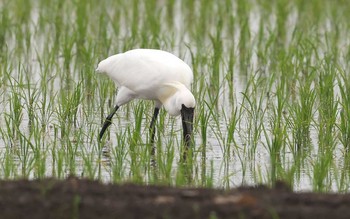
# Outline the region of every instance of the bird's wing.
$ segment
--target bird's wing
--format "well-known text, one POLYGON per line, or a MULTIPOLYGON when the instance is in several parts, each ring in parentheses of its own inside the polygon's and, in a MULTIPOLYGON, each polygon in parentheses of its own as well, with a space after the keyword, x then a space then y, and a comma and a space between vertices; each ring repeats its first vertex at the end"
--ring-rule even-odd
POLYGON ((124 86, 137 93, 144 92, 147 90, 153 90, 161 86, 162 84, 175 81, 183 83, 188 89, 193 79, 193 73, 189 66, 177 57, 169 53, 156 50, 133 50, 128 52, 110 57, 108 69, 106 73, 116 82, 118 86, 124 86))

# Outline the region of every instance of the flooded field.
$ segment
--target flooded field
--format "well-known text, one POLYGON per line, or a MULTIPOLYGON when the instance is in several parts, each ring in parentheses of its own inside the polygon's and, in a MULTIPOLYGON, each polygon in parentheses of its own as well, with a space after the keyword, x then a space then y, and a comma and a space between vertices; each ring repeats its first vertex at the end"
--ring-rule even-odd
POLYGON ((349 35, 350 3, 342 1, 315 0, 311 1, 293 0, 264 1, 260 0, 239 0, 169 1, 155 0, 145 1, 133 0, 129 1, 57 0, 5 0, 0 2, 0 122, 0 175, 2 179, 37 178, 55 177, 61 179, 73 175, 115 183, 128 182, 147 184, 228 188, 259 184, 274 185, 277 180, 284 180, 294 191, 348 192, 350 184, 349 150, 350 142, 350 87, 349 76, 350 44, 349 35), (150 101, 134 101, 118 111, 106 136, 99 143, 98 135, 104 120, 114 106, 116 87, 110 79, 95 72, 96 64, 105 57, 134 48, 149 48, 160 49, 173 53, 192 67, 195 79, 191 89, 197 101, 194 129, 195 145, 188 163, 181 163, 182 138, 181 119, 170 117, 162 108, 157 122, 155 166, 151 165, 149 128, 154 106, 150 101))

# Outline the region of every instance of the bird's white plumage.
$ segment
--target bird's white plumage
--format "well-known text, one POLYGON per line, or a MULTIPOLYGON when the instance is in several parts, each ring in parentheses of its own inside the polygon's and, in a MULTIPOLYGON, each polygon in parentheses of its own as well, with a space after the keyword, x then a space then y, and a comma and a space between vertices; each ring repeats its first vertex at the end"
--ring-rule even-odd
POLYGON ((131 100, 137 98, 155 100, 157 105, 164 105, 166 110, 172 115, 179 115, 182 103, 189 107, 195 107, 195 100, 192 94, 189 90, 193 79, 193 74, 191 68, 183 61, 174 55, 165 51, 149 49, 135 49, 126 52, 111 56, 99 63, 96 71, 105 73, 115 82, 119 90, 117 97, 117 104, 121 105, 125 104, 131 100))

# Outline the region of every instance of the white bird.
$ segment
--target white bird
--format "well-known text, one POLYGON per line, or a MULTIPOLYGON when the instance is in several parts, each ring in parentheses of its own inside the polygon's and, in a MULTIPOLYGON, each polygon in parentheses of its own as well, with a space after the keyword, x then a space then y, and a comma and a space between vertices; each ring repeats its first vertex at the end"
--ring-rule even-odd
MULTIPOLYGON (((163 106, 170 115, 176 116, 181 114, 182 120, 185 149, 184 158, 185 158, 187 149, 191 146, 192 139, 194 109, 196 104, 195 98, 189 89, 193 80, 193 74, 191 68, 183 61, 174 55, 165 51, 150 49, 135 49, 129 51, 111 56, 100 62, 96 70, 97 72, 106 74, 116 83, 118 90, 116 101, 116 106, 106 119, 100 133, 99 137, 100 141, 105 131, 111 124, 111 120, 118 108, 134 99, 143 99, 155 101, 155 107, 150 126, 151 139, 151 143, 154 144, 155 126, 155 122, 159 113, 159 109, 163 106)), ((152 153, 155 152, 153 147, 152 153)))

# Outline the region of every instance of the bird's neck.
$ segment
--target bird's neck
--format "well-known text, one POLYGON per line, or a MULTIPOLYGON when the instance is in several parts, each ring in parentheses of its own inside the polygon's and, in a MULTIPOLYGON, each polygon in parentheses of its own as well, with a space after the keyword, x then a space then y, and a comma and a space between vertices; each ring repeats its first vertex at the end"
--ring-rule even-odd
POLYGON ((178 109, 177 104, 177 95, 179 95, 179 92, 175 92, 173 95, 168 97, 163 103, 164 107, 169 114, 173 116, 177 116, 180 115, 180 109, 178 109))

